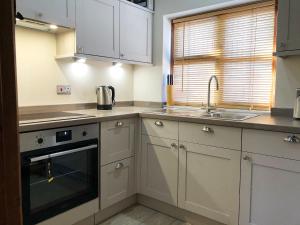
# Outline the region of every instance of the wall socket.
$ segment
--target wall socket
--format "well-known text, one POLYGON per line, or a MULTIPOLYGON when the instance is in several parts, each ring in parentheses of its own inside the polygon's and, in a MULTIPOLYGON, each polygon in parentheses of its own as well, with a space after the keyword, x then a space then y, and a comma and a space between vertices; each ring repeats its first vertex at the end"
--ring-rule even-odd
POLYGON ((56 91, 58 95, 71 95, 71 85, 57 85, 56 87, 56 91))

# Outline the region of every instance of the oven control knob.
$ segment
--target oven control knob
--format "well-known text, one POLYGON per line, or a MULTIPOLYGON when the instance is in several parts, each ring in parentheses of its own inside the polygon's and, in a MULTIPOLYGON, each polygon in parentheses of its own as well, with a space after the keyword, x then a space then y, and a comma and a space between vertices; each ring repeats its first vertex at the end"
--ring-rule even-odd
POLYGON ((83 131, 82 134, 82 136, 85 136, 83 137, 87 136, 87 132, 85 131, 83 131))
POLYGON ((38 138, 37 141, 38 144, 43 144, 44 140, 43 138, 38 138))

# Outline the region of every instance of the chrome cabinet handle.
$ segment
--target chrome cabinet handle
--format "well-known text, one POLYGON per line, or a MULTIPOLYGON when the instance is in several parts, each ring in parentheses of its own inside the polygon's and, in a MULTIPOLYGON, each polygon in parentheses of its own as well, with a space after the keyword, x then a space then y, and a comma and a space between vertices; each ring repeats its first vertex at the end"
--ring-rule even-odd
POLYGON ((294 135, 290 135, 292 136, 289 136, 285 138, 284 137, 284 142, 291 143, 295 143, 293 144, 300 143, 300 138, 294 135))
POLYGON ((207 126, 204 126, 202 129, 203 132, 209 133, 213 133, 214 132, 213 129, 207 126))
POLYGON ((187 148, 182 144, 181 145, 180 143, 179 148, 184 150, 185 149, 187 148))
POLYGON ((243 160, 248 161, 252 161, 252 158, 250 156, 246 155, 244 157, 243 155, 243 160))
POLYGON ((161 121, 155 121, 154 125, 155 124, 157 126, 162 127, 163 126, 163 122, 161 121))
POLYGON ((77 52, 79 53, 83 53, 84 52, 84 48, 79 46, 77 48, 77 52))
POLYGON ((122 163, 117 163, 115 167, 115 169, 120 169, 124 167, 124 164, 122 163))
POLYGON ((171 146, 173 148, 177 149, 178 147, 176 143, 172 143, 171 146))
POLYGON ((119 121, 117 122, 116 123, 116 127, 121 127, 125 124, 124 123, 119 121))

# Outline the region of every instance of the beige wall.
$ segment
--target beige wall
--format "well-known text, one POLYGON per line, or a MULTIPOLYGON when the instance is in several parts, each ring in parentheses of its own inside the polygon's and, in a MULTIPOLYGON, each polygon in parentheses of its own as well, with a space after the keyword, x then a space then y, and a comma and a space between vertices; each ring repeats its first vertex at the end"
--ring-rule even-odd
POLYGON ((111 67, 111 63, 89 61, 85 64, 80 63, 76 63, 71 60, 65 61, 55 61, 56 49, 56 39, 54 34, 28 29, 17 27, 16 32, 17 74, 18 88, 19 106, 49 105, 54 104, 68 104, 79 103, 96 102, 95 87, 98 85, 113 85, 116 89, 116 95, 117 101, 133 101, 133 70, 131 65, 124 65, 120 68, 111 67), (69 84, 72 88, 72 95, 56 95, 56 84, 69 84))
MULTIPOLYGON (((219 3, 229 2, 231 0, 204 0, 200 1, 190 0, 156 0, 155 5, 156 11, 154 15, 154 36, 153 43, 154 67, 138 66, 134 66, 134 100, 151 101, 164 101, 163 97, 164 93, 163 86, 163 70, 162 66, 163 48, 163 16, 165 15, 183 11, 190 10, 219 3), (147 84, 147 88, 143 88, 143 84, 147 84)), ((275 105, 277 107, 284 107, 288 108, 293 107, 295 98, 296 88, 300 88, 300 57, 289 57, 291 58, 277 60, 277 77, 276 82, 275 105)), ((235 0, 237 3, 239 0, 235 0)))

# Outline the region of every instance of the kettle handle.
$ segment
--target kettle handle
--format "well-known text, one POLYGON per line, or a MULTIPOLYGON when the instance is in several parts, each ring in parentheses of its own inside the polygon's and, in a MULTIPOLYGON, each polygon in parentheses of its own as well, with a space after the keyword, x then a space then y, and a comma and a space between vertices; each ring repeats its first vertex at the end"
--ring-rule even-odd
POLYGON ((108 87, 112 92, 112 104, 115 105, 115 88, 111 86, 108 86, 108 87))

